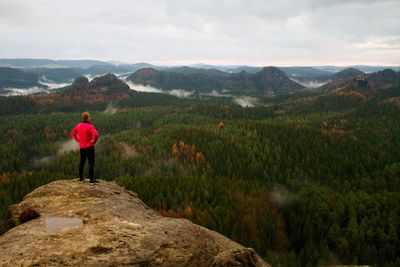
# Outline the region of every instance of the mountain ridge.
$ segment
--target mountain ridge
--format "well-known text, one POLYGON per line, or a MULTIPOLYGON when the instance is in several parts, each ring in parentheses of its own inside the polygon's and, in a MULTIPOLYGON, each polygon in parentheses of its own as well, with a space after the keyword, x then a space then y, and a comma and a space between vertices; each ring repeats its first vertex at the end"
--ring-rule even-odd
POLYGON ((213 90, 229 90, 234 93, 240 91, 257 93, 261 94, 287 92, 295 91, 305 89, 303 86, 289 79, 287 75, 277 67, 263 67, 262 69, 254 74, 248 73, 243 71, 239 73, 225 74, 217 70, 209 69, 207 70, 201 69, 197 72, 191 71, 187 68, 179 72, 166 70, 162 71, 151 68, 140 69, 126 78, 134 83, 151 86, 163 89, 170 89, 183 88, 189 90, 195 90, 201 92, 210 92, 213 90))
POLYGON ((395 88, 400 86, 400 72, 396 72, 391 69, 384 69, 386 70, 375 72, 370 74, 366 74, 360 71, 356 70, 357 71, 349 70, 348 72, 344 72, 340 74, 341 78, 336 79, 316 89, 321 92, 332 92, 344 89, 362 89, 366 93, 373 93, 379 91, 395 88))

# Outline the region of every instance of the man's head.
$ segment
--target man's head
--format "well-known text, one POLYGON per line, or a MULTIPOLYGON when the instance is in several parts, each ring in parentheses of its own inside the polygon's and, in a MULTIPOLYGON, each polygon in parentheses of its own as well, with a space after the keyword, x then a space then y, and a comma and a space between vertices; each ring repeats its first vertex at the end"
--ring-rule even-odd
POLYGON ((90 116, 89 112, 84 112, 83 111, 82 116, 83 121, 89 121, 91 117, 90 116))

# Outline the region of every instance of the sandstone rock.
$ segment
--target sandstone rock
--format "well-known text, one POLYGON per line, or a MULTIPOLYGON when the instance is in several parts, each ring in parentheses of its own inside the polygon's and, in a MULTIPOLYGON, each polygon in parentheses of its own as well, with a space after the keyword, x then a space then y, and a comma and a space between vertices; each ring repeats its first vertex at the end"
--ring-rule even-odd
POLYGON ((12 206, 11 211, 14 222, 18 223, 20 214, 29 208, 38 211, 41 216, 37 218, 16 226, 0 237, 0 266, 143 266, 269 266, 251 249, 246 248, 215 232, 194 224, 187 220, 162 217, 156 212, 147 207, 135 194, 120 187, 116 183, 101 181, 94 186, 70 180, 63 180, 50 183, 35 190, 26 196, 21 203, 12 206), (64 218, 81 218, 84 224, 76 224, 72 227, 59 227, 57 231, 49 231, 46 227, 50 221, 58 221, 64 218))

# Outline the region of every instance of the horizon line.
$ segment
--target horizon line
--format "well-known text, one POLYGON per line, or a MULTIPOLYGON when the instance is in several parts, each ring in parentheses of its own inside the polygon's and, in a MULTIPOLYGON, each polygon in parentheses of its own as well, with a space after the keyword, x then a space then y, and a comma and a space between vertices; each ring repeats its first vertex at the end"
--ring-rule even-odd
POLYGON ((156 66, 177 67, 199 65, 206 65, 226 67, 228 66, 232 67, 233 66, 238 67, 242 66, 253 67, 264 67, 268 66, 283 67, 347 67, 358 66, 381 67, 400 67, 400 64, 394 64, 382 62, 371 62, 349 63, 340 63, 336 62, 326 63, 304 63, 296 62, 290 63, 276 62, 265 64, 258 62, 249 63, 227 62, 218 62, 213 61, 208 63, 204 63, 208 61, 177 61, 173 62, 169 61, 160 61, 156 62, 139 60, 134 62, 127 62, 118 60, 110 59, 86 58, 62 59, 63 58, 54 59, 56 58, 40 58, 20 57, 22 58, 14 57, 1 57, 0 60, 41 60, 64 61, 99 61, 114 65, 123 65, 144 64, 148 64, 156 66))

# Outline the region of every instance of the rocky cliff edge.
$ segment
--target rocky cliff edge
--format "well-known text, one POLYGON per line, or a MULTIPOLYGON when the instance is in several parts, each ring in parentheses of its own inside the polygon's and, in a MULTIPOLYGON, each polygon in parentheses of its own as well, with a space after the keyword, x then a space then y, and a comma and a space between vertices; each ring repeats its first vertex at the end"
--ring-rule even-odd
POLYGON ((0 266, 7 266, 194 266, 269 266, 252 249, 244 247, 215 232, 194 224, 187 220, 163 217, 145 205, 136 194, 125 189, 112 182, 101 181, 94 186, 70 180, 59 180, 41 187, 28 194, 21 203, 11 206, 12 221, 19 224, 0 237, 0 266))

